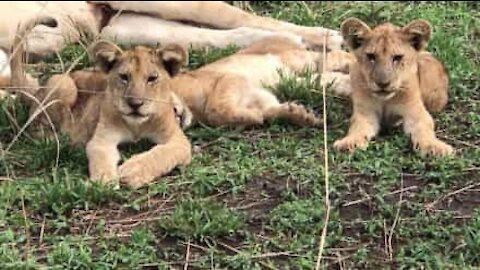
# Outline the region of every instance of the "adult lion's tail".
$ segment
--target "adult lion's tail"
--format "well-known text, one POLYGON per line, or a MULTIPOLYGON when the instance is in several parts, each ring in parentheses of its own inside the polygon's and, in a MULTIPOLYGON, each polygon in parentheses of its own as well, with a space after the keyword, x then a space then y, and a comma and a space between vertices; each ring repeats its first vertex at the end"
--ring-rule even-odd
POLYGON ((18 26, 16 34, 14 40, 11 47, 10 64, 11 73, 10 84, 11 90, 15 92, 19 90, 32 94, 36 91, 35 87, 32 82, 28 83, 27 79, 24 66, 26 53, 25 42, 26 36, 32 29, 38 25, 44 25, 50 27, 57 27, 58 23, 56 19, 45 15, 40 15, 29 20, 18 26))

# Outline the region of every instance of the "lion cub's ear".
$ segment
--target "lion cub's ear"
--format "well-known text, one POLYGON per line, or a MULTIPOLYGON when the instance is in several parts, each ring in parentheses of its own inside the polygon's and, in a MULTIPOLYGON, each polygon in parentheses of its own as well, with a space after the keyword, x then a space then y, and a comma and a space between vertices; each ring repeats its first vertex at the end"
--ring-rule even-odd
POLYGON ((424 50, 427 46, 431 36, 432 31, 432 27, 428 21, 419 19, 420 20, 415 20, 410 23, 401 29, 406 37, 408 41, 417 51, 424 50))
POLYGON ((164 66, 166 70, 172 77, 176 75, 180 70, 180 69, 188 64, 188 54, 187 50, 179 45, 173 44, 168 45, 161 49, 158 49, 156 52, 164 66))
POLYGON ((371 31, 370 27, 362 21, 356 18, 347 18, 341 25, 341 32, 344 39, 352 50, 359 48, 363 43, 366 37, 371 31))
POLYGON ((95 64, 101 68, 101 70, 108 73, 113 67, 123 52, 120 47, 109 41, 104 40, 100 40, 95 43, 90 47, 89 52, 90 57, 95 63, 95 64))

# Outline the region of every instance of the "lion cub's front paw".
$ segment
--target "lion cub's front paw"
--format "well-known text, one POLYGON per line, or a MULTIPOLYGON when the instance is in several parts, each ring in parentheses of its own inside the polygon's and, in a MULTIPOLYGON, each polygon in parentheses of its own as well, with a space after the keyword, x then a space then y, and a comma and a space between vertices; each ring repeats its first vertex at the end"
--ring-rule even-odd
POLYGON ((337 140, 334 144, 334 148, 338 151, 347 151, 352 152, 356 149, 358 148, 364 150, 366 149, 368 145, 368 141, 366 138, 362 137, 350 137, 348 136, 344 138, 339 140, 337 140))
POLYGON ((120 181, 124 183, 133 188, 139 188, 144 185, 154 180, 155 177, 150 173, 150 168, 149 164, 152 162, 149 157, 144 154, 140 154, 132 157, 119 167, 120 181))
POLYGON ((110 170, 106 169, 104 170, 99 170, 91 174, 90 179, 93 182, 98 182, 105 185, 112 185, 117 188, 118 188, 118 175, 116 170, 110 170))
POLYGON ((453 147, 447 144, 440 140, 436 139, 432 140, 430 140, 420 143, 414 143, 414 146, 416 150, 420 151, 421 155, 426 156, 430 155, 435 156, 440 156, 442 157, 454 154, 454 150, 453 147))

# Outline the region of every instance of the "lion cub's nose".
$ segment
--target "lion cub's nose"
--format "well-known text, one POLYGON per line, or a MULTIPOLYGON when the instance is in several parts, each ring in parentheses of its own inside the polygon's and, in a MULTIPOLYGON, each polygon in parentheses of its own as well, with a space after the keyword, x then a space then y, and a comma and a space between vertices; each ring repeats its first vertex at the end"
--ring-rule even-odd
POLYGON ((385 89, 390 85, 390 82, 389 81, 386 81, 382 82, 376 82, 376 84, 380 87, 378 88, 385 89))
POLYGON ((127 100, 127 104, 135 111, 139 109, 144 103, 143 99, 137 98, 128 98, 127 100))

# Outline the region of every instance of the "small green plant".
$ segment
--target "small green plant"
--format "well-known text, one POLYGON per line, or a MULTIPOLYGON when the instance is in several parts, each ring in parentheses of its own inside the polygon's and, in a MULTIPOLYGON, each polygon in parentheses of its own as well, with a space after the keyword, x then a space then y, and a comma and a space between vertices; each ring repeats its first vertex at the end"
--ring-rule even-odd
POLYGON ((204 237, 218 237, 235 235, 238 231, 244 227, 244 220, 241 215, 235 214, 224 206, 220 204, 208 201, 198 200, 193 200, 187 198, 177 205, 171 217, 167 217, 159 223, 162 230, 169 234, 187 239, 190 237, 198 239, 202 239, 204 237))

